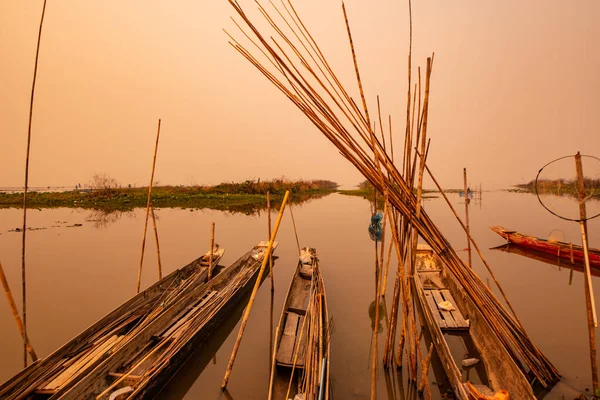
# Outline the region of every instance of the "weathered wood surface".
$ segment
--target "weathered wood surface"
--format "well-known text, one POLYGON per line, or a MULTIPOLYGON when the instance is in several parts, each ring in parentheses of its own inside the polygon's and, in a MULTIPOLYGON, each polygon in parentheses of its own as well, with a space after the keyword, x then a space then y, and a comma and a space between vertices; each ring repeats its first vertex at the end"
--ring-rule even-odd
POLYGON ((202 343, 226 316, 227 314, 247 292, 248 288, 256 278, 261 259, 255 260, 250 251, 232 265, 224 269, 209 282, 198 285, 168 308, 130 340, 119 348, 108 358, 70 388, 57 393, 53 398, 68 399, 78 399, 100 394, 115 380, 115 373, 122 377, 126 374, 131 385, 130 375, 142 377, 132 396, 137 397, 149 396, 158 392, 189 357, 196 347, 202 343), (170 355, 168 359, 155 366, 152 361, 160 358, 163 353, 168 353, 172 342, 179 339, 172 328, 177 324, 177 317, 190 315, 190 319, 182 324, 178 324, 179 329, 185 329, 192 319, 191 315, 200 315, 208 319, 190 334, 189 340, 182 344, 174 354, 170 355), (237 288, 233 296, 217 304, 216 308, 212 307, 210 315, 203 313, 203 307, 198 306, 209 303, 215 295, 211 293, 227 285, 231 278, 245 268, 250 268, 249 281, 237 288), (174 334, 169 337, 163 335, 169 331, 174 334), (196 314, 191 313, 196 309, 196 314))
MULTIPOLYGON (((438 300, 449 300, 455 307, 459 313, 452 316, 454 323, 463 323, 460 319, 461 316, 468 325, 468 332, 478 351, 485 368, 492 391, 507 390, 512 398, 530 400, 535 399, 532 388, 519 368, 500 342, 497 336, 472 302, 463 293, 463 289, 459 286, 446 269, 442 268, 440 263, 441 272, 439 277, 444 289, 425 290, 423 286, 424 279, 418 271, 413 281, 415 285, 417 296, 424 314, 426 322, 435 345, 436 350, 446 371, 447 376, 455 392, 459 399, 469 400, 467 392, 464 388, 462 375, 457 363, 454 359, 445 339, 442 329, 449 329, 439 322, 442 318, 440 314, 436 319, 433 310, 437 309, 438 300), (430 301, 425 295, 430 292, 430 301)), ((417 254, 417 259, 425 252, 429 258, 433 253, 428 250, 420 248, 417 254)))
MULTIPOLYGON (((65 360, 81 356, 81 352, 88 352, 93 345, 111 336, 153 307, 156 300, 176 284, 194 276, 201 280, 206 277, 206 268, 201 266, 201 258, 199 258, 184 267, 173 272, 130 299, 81 333, 76 337, 48 356, 31 365, 4 383, 0 387, 0 398, 5 399, 20 398, 38 389, 42 389, 43 384, 62 372, 65 360)), ((79 370, 77 374, 84 374, 87 370, 91 370, 95 365, 103 360, 104 355, 79 370)), ((223 254, 214 259, 218 262, 223 254)))
MULTIPOLYGON (((289 397, 294 398, 299 389, 300 377, 312 374, 313 383, 320 378, 322 360, 324 360, 324 379, 323 398, 326 400, 330 399, 330 381, 329 377, 330 353, 329 321, 325 291, 315 250, 309 249, 314 258, 314 275, 308 278, 301 275, 303 263, 299 262, 290 284, 276 333, 274 355, 272 360, 268 399, 287 400, 288 388, 290 388, 289 397), (319 343, 319 349, 311 348, 309 344, 309 323, 311 316, 318 326, 312 326, 313 344, 319 343), (320 296, 319 306, 308 308, 311 295, 320 296), (311 282, 318 282, 319 291, 311 294, 311 282), (297 363, 294 368, 294 358, 297 363)), ((312 396, 317 397, 315 392, 312 396)))

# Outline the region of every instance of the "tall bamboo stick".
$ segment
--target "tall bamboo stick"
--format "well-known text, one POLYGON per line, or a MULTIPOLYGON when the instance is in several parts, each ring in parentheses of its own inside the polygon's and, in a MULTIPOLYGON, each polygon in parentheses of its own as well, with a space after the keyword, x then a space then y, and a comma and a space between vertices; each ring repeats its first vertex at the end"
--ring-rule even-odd
MULTIPOLYGON (((270 197, 270 193, 271 192, 267 191, 267 208, 268 230, 268 236, 270 239, 271 235, 271 210, 270 197)), ((269 260, 269 269, 271 286, 271 290, 273 293, 274 289, 274 285, 273 264, 272 258, 270 255, 269 260)))
POLYGON ((158 276, 159 280, 162 279, 162 268, 160 250, 158 232, 157 228, 155 215, 153 206, 151 203, 151 212, 153 224, 154 233, 156 246, 157 255, 158 263, 158 276))
POLYGON ((23 199, 23 214, 22 237, 22 313, 24 337, 24 367, 27 366, 27 338, 26 287, 26 246, 27 214, 27 203, 26 205, 28 187, 29 167, 31 136, 34 100, 36 82, 38 66, 39 54, 43 24, 46 7, 46 0, 44 0, 40 21, 38 35, 32 85, 30 101, 28 128, 26 151, 25 173, 23 199))
MULTIPOLYGON (((466 229, 469 235, 470 235, 469 212, 469 203, 470 201, 468 196, 467 175, 467 169, 465 168, 463 169, 464 183, 465 209, 465 215, 466 229)), ((472 268, 471 243, 468 237, 467 238, 468 264, 469 268, 472 268)))
POLYGON ((26 345, 27 350, 31 356, 32 360, 35 361, 37 360, 37 356, 33 348, 30 343, 23 326, 23 324, 19 316, 19 313, 13 298, 12 293, 9 286, 5 275, 3 269, 1 262, 0 263, 0 280, 4 289, 6 296, 18 329, 26 345))
POLYGON ((208 276, 208 280, 210 280, 212 276, 213 253, 214 245, 215 227, 215 223, 213 222, 212 221, 211 227, 210 244, 209 251, 209 255, 208 276))
POLYGON ((595 304, 591 279, 587 234, 585 192, 582 163, 579 151, 575 156, 578 195, 580 216, 580 222, 582 241, 582 246, 584 250, 585 266, 585 281, 586 315, 587 316, 589 339, 592 380, 594 398, 596 393, 599 388, 596 349, 595 327, 597 327, 595 304))
POLYGON ((235 360, 245 329, 251 309, 263 276, 265 268, 272 251, 273 246, 283 215, 284 209, 289 197, 289 191, 286 191, 278 216, 277 220, 268 245, 259 273, 257 280, 255 284, 250 298, 245 310, 240 328, 225 374, 221 387, 222 391, 226 388, 235 360))
POLYGON ((158 124, 156 140, 153 159, 151 177, 149 185, 148 192, 146 211, 141 251, 140 264, 138 272, 137 284, 136 289, 136 293, 139 293, 140 289, 141 280, 141 276, 143 264, 145 244, 147 228, 149 212, 150 207, 151 203, 151 196, 153 184, 155 168, 156 159, 158 147, 159 139, 161 124, 161 119, 159 119, 158 124))

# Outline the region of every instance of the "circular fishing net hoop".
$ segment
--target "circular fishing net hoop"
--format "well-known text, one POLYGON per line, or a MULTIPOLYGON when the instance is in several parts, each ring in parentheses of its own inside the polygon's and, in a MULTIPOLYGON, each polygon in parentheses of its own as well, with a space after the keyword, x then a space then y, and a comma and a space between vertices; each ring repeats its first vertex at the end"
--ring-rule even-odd
POLYGON ((540 204, 548 211, 561 219, 578 222, 590 220, 600 215, 600 159, 596 157, 587 155, 581 155, 584 186, 584 201, 586 212, 586 218, 580 219, 579 194, 577 186, 576 160, 574 154, 553 160, 542 167, 538 172, 535 179, 535 193, 540 204))

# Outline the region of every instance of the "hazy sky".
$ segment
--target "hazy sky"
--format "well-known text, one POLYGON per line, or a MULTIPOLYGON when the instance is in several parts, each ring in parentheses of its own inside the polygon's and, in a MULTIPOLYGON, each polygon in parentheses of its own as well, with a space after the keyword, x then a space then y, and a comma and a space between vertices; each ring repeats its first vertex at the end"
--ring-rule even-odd
MULTIPOLYGON (((229 45, 223 28, 236 31, 229 17, 235 14, 226 0, 197 1, 115 0, 96 2, 76 0, 48 0, 41 46, 33 124, 30 169, 30 186, 86 184, 94 173, 106 172, 125 184, 148 185, 158 117, 163 120, 155 180, 163 184, 205 184, 261 178, 324 178, 348 185, 363 180, 298 110, 229 45)), ((600 3, 596 0, 566 1, 481 1, 413 0, 413 65, 424 65, 428 54, 435 52, 428 131, 432 140, 429 163, 443 187, 462 187, 462 167, 468 167, 470 182, 490 189, 531 180, 541 166, 551 159, 581 150, 583 154, 600 155, 600 43, 600 3)), ((18 186, 23 184, 29 100, 37 34, 42 1, 3 0, 0 5, 0 186, 18 186)), ((400 143, 405 104, 408 37, 408 9, 406 1, 347 0, 346 4, 368 100, 372 107, 380 94, 385 114, 392 113, 400 143)), ((294 3, 353 96, 358 99, 340 1, 301 0, 294 3)), ((242 5, 252 7, 252 1, 241 1, 242 5)))

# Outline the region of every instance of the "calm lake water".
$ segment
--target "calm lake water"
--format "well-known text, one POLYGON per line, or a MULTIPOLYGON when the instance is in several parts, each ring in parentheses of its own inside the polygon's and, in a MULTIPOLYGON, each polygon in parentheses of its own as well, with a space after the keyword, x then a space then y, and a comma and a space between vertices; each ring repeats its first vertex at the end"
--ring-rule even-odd
MULTIPOLYGON (((97 213, 78 209, 29 210, 28 223, 31 228, 46 228, 29 232, 27 252, 28 327, 30 339, 38 355, 44 357, 135 294, 145 209, 101 219, 97 213)), ((580 244, 579 225, 556 218, 541 207, 534 195, 503 192, 483 193, 482 203, 470 205, 471 229, 486 259, 491 265, 532 339, 565 377, 544 399, 572 399, 591 385, 583 274, 513 254, 489 249, 505 242, 488 228, 494 224, 544 238, 554 230, 564 240, 580 244)), ((335 399, 365 399, 370 395, 370 349, 373 321, 370 312, 374 296, 374 246, 367 233, 371 205, 362 198, 333 194, 293 208, 300 244, 317 248, 327 291, 329 311, 333 321, 331 373, 335 399)), ((243 305, 191 359, 162 393, 164 399, 265 399, 268 388, 270 357, 270 328, 274 331, 297 260, 297 247, 290 216, 287 210, 278 237, 277 261, 274 274, 275 290, 272 296, 267 279, 259 290, 228 386, 228 397, 220 391, 220 386, 239 326, 243 305)), ((161 209, 157 212, 163 270, 165 274, 184 265, 205 252, 209 245, 210 222, 216 222, 216 240, 226 251, 221 264, 229 265, 256 243, 267 238, 266 213, 252 216, 207 210, 161 209)), ((20 273, 21 234, 8 231, 21 225, 22 211, 14 209, 0 210, 0 257, 16 300, 20 304, 20 273)), ((5 381, 22 368, 23 356, 22 343, 7 302, 0 299, 0 381, 5 381)), ((425 209, 456 249, 465 249, 466 241, 464 234, 441 197, 425 201, 425 209)), ((378 376, 378 398, 415 399, 414 391, 395 370, 389 373, 380 368, 378 376)), ((142 283, 145 288, 157 279, 157 264, 153 234, 149 226, 142 283)), ((589 222, 590 246, 600 248, 600 221, 589 222)), ((439 360, 434 358, 434 368, 430 371, 429 382, 441 382, 439 360)), ((489 276, 474 252, 474 267, 485 282, 489 276)), ((394 283, 390 268, 386 306, 389 313, 394 283)), ((386 320, 382 320, 382 328, 379 334, 380 356, 386 334, 386 320)), ((460 213, 464 211, 462 200, 454 193, 450 198, 460 213)), ((596 299, 600 296, 600 280, 593 277, 596 299)), ((442 398, 438 386, 432 384, 433 398, 442 398)))

